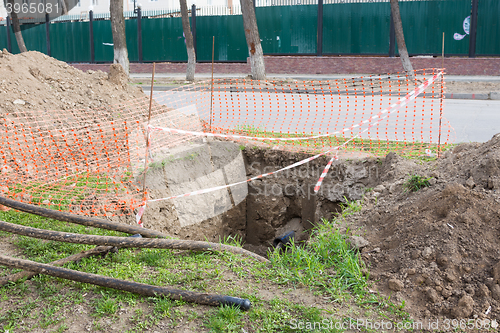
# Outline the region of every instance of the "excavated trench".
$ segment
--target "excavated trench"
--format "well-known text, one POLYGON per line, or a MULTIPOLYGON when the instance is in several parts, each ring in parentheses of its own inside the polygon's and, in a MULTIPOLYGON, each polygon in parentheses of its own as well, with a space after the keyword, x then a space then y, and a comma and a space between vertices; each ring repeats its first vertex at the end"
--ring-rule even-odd
POLYGON ((367 188, 372 188, 380 183, 379 164, 377 158, 365 158, 335 161, 317 194, 313 190, 329 158, 322 157, 300 166, 249 182, 244 180, 277 170, 309 157, 307 154, 290 152, 252 146, 246 146, 224 141, 208 141, 204 139, 163 153, 162 157, 150 166, 145 183, 152 199, 162 198, 223 185, 243 182, 235 186, 202 194, 150 203, 143 218, 145 226, 182 239, 217 241, 226 236, 240 236, 245 248, 263 255, 276 237, 294 230, 297 241, 307 239, 309 229, 324 218, 329 219, 339 210, 343 201, 360 199, 367 188))

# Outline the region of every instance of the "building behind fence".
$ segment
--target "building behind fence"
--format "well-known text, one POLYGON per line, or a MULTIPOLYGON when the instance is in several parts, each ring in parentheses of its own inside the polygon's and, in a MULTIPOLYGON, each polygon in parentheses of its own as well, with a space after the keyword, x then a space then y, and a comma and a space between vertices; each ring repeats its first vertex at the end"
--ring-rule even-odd
MULTIPOLYGON (((397 49, 391 19, 390 4, 388 0, 361 1, 323 0, 290 1, 286 0, 263 0, 257 2, 256 13, 263 48, 266 55, 396 55, 397 49)), ((500 56, 500 0, 430 0, 426 1, 400 1, 400 7, 407 47, 410 55, 441 55, 443 31, 445 34, 445 55, 450 56, 500 56), (469 33, 465 32, 466 18, 477 12, 477 20, 471 19, 469 33), (453 37, 457 34, 466 36, 459 40, 453 37)), ((23 34, 27 48, 45 53, 65 62, 113 62, 113 54, 111 26, 108 14, 93 15, 63 16, 51 21, 26 23, 22 25, 23 34)), ((177 9, 168 10, 146 11, 135 13, 131 11, 125 13, 127 42, 130 61, 141 62, 163 61, 178 62, 188 61, 180 16, 177 9)), ((197 8, 193 6, 191 10, 191 23, 193 27, 198 61, 210 61, 212 56, 212 36, 215 36, 215 60, 221 62, 246 62, 248 54, 244 33, 240 6, 207 7, 197 8)), ((10 49, 12 53, 19 53, 13 32, 7 25, 1 27, 0 48, 10 49)))

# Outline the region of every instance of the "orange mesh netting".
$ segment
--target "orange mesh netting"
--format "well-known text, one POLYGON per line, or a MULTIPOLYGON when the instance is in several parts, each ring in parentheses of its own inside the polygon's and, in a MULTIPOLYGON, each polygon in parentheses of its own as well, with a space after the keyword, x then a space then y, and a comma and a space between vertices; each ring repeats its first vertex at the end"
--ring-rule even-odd
POLYGON ((149 99, 145 97, 104 108, 56 111, 27 111, 3 115, 0 119, 0 182, 9 196, 19 201, 44 205, 56 209, 87 215, 131 214, 134 209, 142 205, 144 198, 141 182, 145 167, 154 163, 164 163, 181 146, 187 142, 201 142, 206 135, 223 135, 222 139, 269 146, 276 149, 317 153, 331 151, 350 156, 380 156, 392 151, 415 156, 437 154, 439 140, 442 148, 452 143, 452 128, 441 118, 443 105, 444 79, 439 70, 415 71, 415 80, 410 79, 403 73, 324 81, 256 81, 240 79, 223 79, 205 82, 156 93, 148 128, 149 99), (146 135, 150 136, 150 148, 146 149, 146 135))

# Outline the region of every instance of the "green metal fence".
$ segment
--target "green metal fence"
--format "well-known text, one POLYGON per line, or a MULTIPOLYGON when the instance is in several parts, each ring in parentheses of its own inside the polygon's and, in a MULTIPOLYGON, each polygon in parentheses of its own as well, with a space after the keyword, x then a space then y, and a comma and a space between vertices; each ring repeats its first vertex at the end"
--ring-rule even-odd
POLYGON ((181 18, 162 18, 158 19, 152 18, 142 20, 143 59, 143 61, 187 61, 187 52, 184 42, 181 18))
MULTIPOLYGON (((38 51, 43 53, 47 53, 47 48, 45 36, 46 34, 45 29, 46 29, 44 24, 26 24, 21 26, 21 30, 27 50, 38 51)), ((10 32, 10 36, 12 43, 12 53, 19 53, 19 49, 17 44, 15 41, 15 36, 12 30, 10 32)), ((5 30, 2 35, 6 36, 5 30)))
POLYGON ((500 55, 500 1, 488 0, 480 0, 478 7, 478 18, 477 35, 476 54, 481 55, 500 55))
POLYGON ((51 54, 61 61, 72 62, 90 62, 90 52, 89 47, 90 43, 89 22, 62 22, 55 24, 50 24, 50 42, 51 54))
MULTIPOLYGON (((323 54, 388 55, 390 46, 396 43, 391 37, 391 14, 389 1, 364 2, 347 1, 323 4, 321 49, 318 45, 318 4, 257 7, 256 13, 264 54, 315 54, 319 52, 323 54)), ((401 14, 407 47, 410 54, 441 54, 443 31, 445 35, 445 55, 468 55, 471 41, 469 35, 459 41, 452 38, 455 33, 464 34, 463 20, 471 14, 471 0, 423 0, 419 1, 400 1, 401 14)), ((190 19, 196 21, 197 60, 210 61, 212 57, 212 39, 215 35, 215 61, 246 61, 248 54, 241 15, 239 10, 230 10, 216 11, 221 15, 207 15, 206 11, 198 11, 203 14, 190 19)), ((181 17, 166 17, 156 18, 150 16, 141 19, 142 61, 187 61, 181 17)), ((58 22, 49 23, 51 56, 69 62, 91 62, 90 21, 62 22, 60 17, 58 22)), ((475 50, 477 55, 500 55, 500 2, 496 0, 478 0, 477 39, 475 50)), ((110 20, 102 18, 93 22, 93 34, 94 58, 96 62, 111 62, 113 58, 113 43, 110 20)), ((47 53, 45 23, 39 24, 22 24, 22 33, 28 49, 47 53)), ((139 61, 138 28, 138 18, 129 16, 125 21, 129 59, 133 61, 139 61)), ((0 36, 0 48, 7 48, 7 29, 2 25, 0 36)), ((12 53, 19 53, 14 34, 10 31, 12 53)))
MULTIPOLYGON (((451 55, 467 55, 469 50, 469 37, 463 39, 458 41, 453 38, 454 33, 458 33, 465 34, 463 28, 463 22, 465 18, 471 14, 471 4, 470 0, 449 0, 445 1, 408 1, 400 3, 401 19, 403 23, 403 29, 407 48, 409 54, 441 54, 442 50, 442 45, 443 31, 445 34, 445 53, 451 55)), ((481 0, 484 1, 492 1, 490 0, 481 0)))
POLYGON ((295 6, 260 7, 256 8, 256 15, 264 53, 271 54, 315 54, 317 49, 317 5, 298 5, 295 6))
POLYGON ((390 39, 390 5, 387 3, 360 3, 330 4, 324 5, 324 13, 323 18, 324 22, 323 37, 323 52, 329 54, 388 54, 390 39))
MULTIPOLYGON (((197 34, 197 59, 200 61, 211 61, 212 57, 212 47, 213 37, 215 37, 214 57, 216 61, 246 61, 248 54, 248 50, 244 33, 243 24, 243 20, 241 15, 228 15, 224 16, 201 16, 196 18, 197 34)), ((186 51, 184 44, 183 45, 184 54, 186 51)))

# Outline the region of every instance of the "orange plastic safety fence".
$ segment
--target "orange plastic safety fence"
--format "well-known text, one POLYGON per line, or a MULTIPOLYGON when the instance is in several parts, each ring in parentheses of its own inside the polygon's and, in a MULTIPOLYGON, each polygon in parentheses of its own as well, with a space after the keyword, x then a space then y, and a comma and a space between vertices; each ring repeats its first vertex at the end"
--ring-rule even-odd
POLYGON ((155 93, 149 131, 147 125, 149 99, 145 97, 104 108, 54 111, 26 111, 0 116, 0 182, 9 196, 23 202, 39 204, 79 214, 104 216, 129 214, 144 202, 141 181, 145 166, 157 163, 165 164, 185 142, 200 143, 205 139, 199 135, 150 130, 161 127, 187 131, 246 136, 228 139, 259 145, 265 145, 278 149, 316 153, 331 149, 358 135, 342 149, 340 154, 352 156, 380 156, 392 151, 413 155, 437 154, 438 145, 445 147, 452 142, 452 129, 442 116, 444 89, 444 79, 440 77, 413 101, 395 111, 360 135, 359 131, 368 127, 351 128, 392 105, 412 91, 422 82, 440 71, 436 69, 415 71, 414 79, 402 73, 325 81, 256 81, 240 79, 215 79, 212 93, 211 81, 155 93), (287 141, 283 139, 297 137, 315 137, 308 139, 287 141), (146 156, 146 135, 150 136, 150 147, 146 156), (247 137, 269 138, 264 140, 255 140, 247 137))

